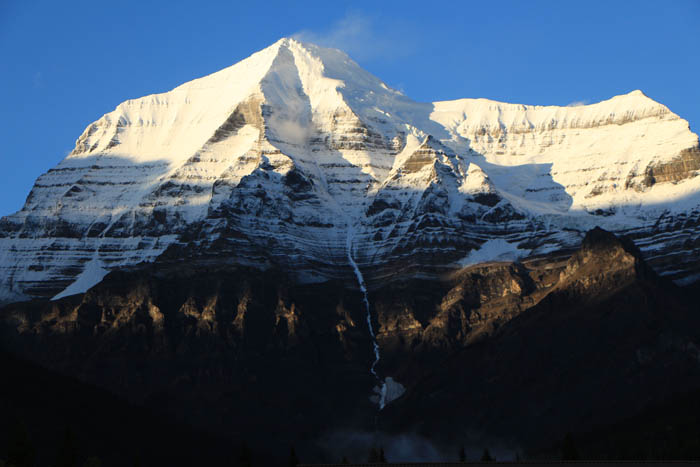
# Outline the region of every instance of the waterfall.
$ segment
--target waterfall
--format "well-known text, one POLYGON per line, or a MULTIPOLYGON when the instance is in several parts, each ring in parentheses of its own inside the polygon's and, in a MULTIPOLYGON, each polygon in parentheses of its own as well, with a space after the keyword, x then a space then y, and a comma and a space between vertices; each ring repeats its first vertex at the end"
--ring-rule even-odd
POLYGON ((349 263, 353 269, 361 291, 363 295, 363 301, 366 313, 366 319, 369 331, 372 341, 373 349, 375 358, 370 368, 370 372, 376 380, 378 385, 375 389, 378 394, 378 400, 379 410, 383 409, 386 403, 387 385, 378 375, 376 371, 376 367, 380 359, 380 351, 371 319, 370 308, 366 286, 362 273, 353 257, 353 245, 354 229, 349 223, 346 240, 347 254, 349 263))

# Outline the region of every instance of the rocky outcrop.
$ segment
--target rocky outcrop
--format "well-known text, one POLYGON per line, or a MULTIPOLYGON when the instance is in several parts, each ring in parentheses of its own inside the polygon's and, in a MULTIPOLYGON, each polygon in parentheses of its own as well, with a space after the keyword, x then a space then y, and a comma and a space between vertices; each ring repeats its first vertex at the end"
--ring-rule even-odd
MULTIPOLYGON (((436 278, 398 279, 370 292, 371 313, 381 354, 377 373, 407 388, 380 413, 379 423, 386 429, 412 427, 444 440, 469 430, 534 447, 560 438, 560 432, 579 430, 642 410, 645 404, 700 386, 698 319, 694 303, 681 289, 652 271, 632 241, 594 228, 573 255, 543 257, 523 262, 495 262, 472 265, 436 278)), ((0 310, 3 345, 41 364, 208 429, 224 433, 270 436, 290 442, 305 442, 337 428, 372 429, 377 409, 370 401, 375 380, 368 370, 375 358, 359 291, 341 281, 301 285, 282 271, 231 266, 183 267, 176 260, 113 273, 85 294, 56 300, 19 303, 0 310)))
POLYGON ((675 183, 696 176, 700 168, 700 147, 694 147, 682 150, 678 156, 667 162, 658 163, 649 166, 646 171, 646 186, 650 186, 656 183, 661 183, 670 182, 675 183))
POLYGON ((558 279, 542 299, 502 325, 486 339, 456 352, 409 389, 406 395, 388 408, 387 418, 400 417, 400 428, 409 425, 424 433, 442 432, 447 438, 471 432, 472 443, 483 443, 497 439, 506 444, 548 447, 568 432, 584 432, 639 412, 646 407, 700 386, 698 315, 695 298, 654 273, 645 263, 634 243, 597 228, 587 234, 582 246, 558 271, 558 279))
POLYGON ((29 302, 2 309, 3 345, 43 365, 108 390, 136 403, 187 421, 206 430, 233 435, 235 439, 257 440, 272 436, 279 440, 307 437, 331 423, 363 424, 369 421, 359 416, 374 411, 368 396, 375 381, 366 369, 373 356, 358 292, 348 291, 340 282, 315 286, 296 287, 282 274, 245 269, 184 271, 146 268, 137 272, 112 272, 105 281, 86 294, 51 302, 29 302))

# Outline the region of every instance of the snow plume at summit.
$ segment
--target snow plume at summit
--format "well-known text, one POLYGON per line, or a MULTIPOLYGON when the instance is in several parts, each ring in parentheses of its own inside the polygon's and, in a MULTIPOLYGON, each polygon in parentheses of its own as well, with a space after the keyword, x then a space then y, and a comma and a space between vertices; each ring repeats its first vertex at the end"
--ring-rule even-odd
POLYGON ((399 22, 395 20, 387 19, 379 20, 365 12, 357 11, 350 11, 340 19, 332 23, 327 27, 314 30, 306 29, 294 33, 291 37, 301 42, 317 44, 318 46, 340 49, 356 59, 362 61, 387 60, 398 60, 409 57, 416 45, 408 32, 418 25, 399 22))

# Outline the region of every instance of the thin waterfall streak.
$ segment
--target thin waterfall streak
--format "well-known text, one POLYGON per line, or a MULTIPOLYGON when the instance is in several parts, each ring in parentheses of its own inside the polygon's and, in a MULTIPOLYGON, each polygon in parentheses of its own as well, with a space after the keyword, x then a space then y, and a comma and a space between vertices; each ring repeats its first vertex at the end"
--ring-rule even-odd
POLYGON ((353 246, 354 229, 348 222, 348 228, 346 240, 346 245, 348 261, 353 269, 361 291, 363 295, 363 301, 365 308, 367 324, 372 341, 373 349, 375 358, 370 368, 370 372, 377 381, 379 389, 379 410, 383 409, 385 405, 387 388, 386 384, 379 376, 376 371, 376 367, 380 359, 380 350, 373 327, 370 310, 370 306, 368 298, 368 294, 364 278, 352 254, 353 246))

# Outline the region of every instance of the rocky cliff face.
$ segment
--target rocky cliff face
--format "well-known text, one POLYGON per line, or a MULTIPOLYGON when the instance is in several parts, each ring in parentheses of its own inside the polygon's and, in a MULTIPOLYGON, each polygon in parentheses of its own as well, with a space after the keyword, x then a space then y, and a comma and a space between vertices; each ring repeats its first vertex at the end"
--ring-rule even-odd
POLYGON ((380 412, 370 398, 375 381, 368 369, 374 359, 361 293, 342 280, 302 285, 283 271, 218 266, 182 268, 179 262, 144 265, 131 271, 113 272, 84 295, 15 304, 0 310, 3 345, 34 361, 202 427, 237 437, 275 436, 278 440, 308 443, 335 429, 404 429, 409 426, 443 441, 472 431, 525 446, 538 446, 560 438, 561 433, 580 430, 634 413, 648 404, 700 385, 700 338, 696 302, 671 282, 655 274, 632 241, 596 228, 587 234, 580 249, 570 256, 515 262, 480 263, 436 278, 394 280, 368 294, 381 357, 377 370, 381 378, 390 377, 408 390, 380 412))
POLYGON ((54 302, 31 302, 14 305, 1 311, 5 328, 3 345, 45 366, 106 389, 137 404, 146 406, 204 428, 251 441, 264 434, 286 440, 292 435, 306 437, 342 420, 352 424, 358 413, 371 413, 375 409, 368 396, 374 383, 367 370, 371 355, 371 344, 365 328, 358 292, 349 291, 340 283, 296 287, 282 274, 242 268, 230 270, 166 271, 149 268, 142 271, 111 273, 104 282, 83 296, 68 297, 54 302))
POLYGON ((341 52, 285 39, 237 64, 164 93, 126 101, 87 128, 68 157, 37 180, 21 211, 0 220, 0 294, 1 302, 81 292, 98 282, 109 271, 162 258, 187 257, 189 261, 280 269, 295 276, 294 280, 307 283, 352 277, 346 260, 349 245, 371 288, 380 287, 397 276, 434 277, 460 268, 465 258, 477 252, 481 259, 495 259, 503 253, 487 241, 497 239, 516 257, 534 257, 579 245, 584 232, 597 225, 632 236, 655 269, 680 282, 692 282, 698 275, 698 233, 700 189, 698 140, 683 119, 637 91, 592 105, 576 107, 531 106, 472 99, 420 104, 389 88, 341 52))
POLYGON ((410 388, 406 395, 388 408, 387 420, 402 419, 393 428, 401 431, 409 424, 422 433, 438 433, 456 439, 471 438, 474 443, 493 443, 495 438, 519 446, 548 446, 561 439, 566 432, 584 432, 611 422, 611 418, 628 417, 655 403, 700 386, 700 363, 697 298, 660 277, 644 262, 638 249, 628 238, 619 239, 607 232, 597 228, 587 234, 580 250, 551 271, 550 277, 558 276, 541 299, 528 308, 503 321, 488 337, 455 352, 410 388))

